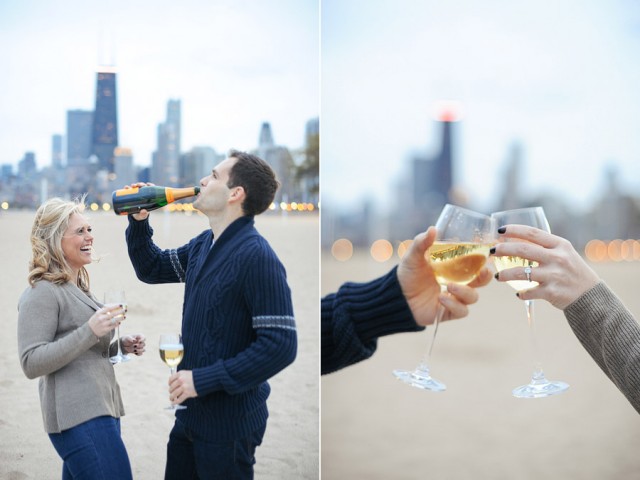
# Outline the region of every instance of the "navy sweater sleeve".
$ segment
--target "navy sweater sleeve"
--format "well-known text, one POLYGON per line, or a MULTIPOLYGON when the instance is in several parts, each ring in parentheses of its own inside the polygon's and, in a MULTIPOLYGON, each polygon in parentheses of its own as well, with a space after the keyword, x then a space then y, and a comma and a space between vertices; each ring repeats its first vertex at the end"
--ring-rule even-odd
POLYGON ((152 242, 153 230, 148 220, 136 221, 130 214, 129 218, 129 225, 126 231, 126 238, 129 256, 137 276, 141 281, 152 284, 185 282, 185 274, 189 253, 189 246, 186 245, 177 249, 162 250, 152 242))
POLYGON ((368 283, 344 283, 337 292, 328 295, 321 300, 321 374, 328 374, 373 356, 377 346, 377 338, 395 333, 420 331, 425 328, 417 325, 401 290, 397 277, 397 266, 387 274, 368 283))
POLYGON ((234 395, 254 388, 269 379, 294 361, 297 350, 297 337, 290 291, 286 279, 285 269, 272 250, 265 245, 261 245, 248 260, 248 267, 243 279, 244 289, 244 300, 250 311, 255 338, 245 350, 230 358, 217 360, 212 365, 193 369, 194 385, 199 396, 221 391, 234 395))

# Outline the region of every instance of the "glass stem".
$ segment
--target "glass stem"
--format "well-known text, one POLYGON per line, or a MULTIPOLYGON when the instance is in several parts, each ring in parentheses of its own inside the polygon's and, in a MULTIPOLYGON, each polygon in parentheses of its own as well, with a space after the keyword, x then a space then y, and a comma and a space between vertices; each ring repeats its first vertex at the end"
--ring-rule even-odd
MULTIPOLYGON (((443 305, 439 303, 436 315, 432 328, 433 332, 430 336, 428 342, 428 347, 426 352, 423 358, 419 368, 428 372, 429 368, 430 360, 435 342, 437 334, 439 324, 442 319, 445 309, 443 305)), ((441 292, 445 292, 447 287, 443 286, 441 288, 441 292)))
POLYGON ((539 349, 537 341, 536 331, 534 319, 534 300, 525 300, 525 308, 527 313, 527 317, 529 329, 530 344, 530 348, 533 366, 533 374, 532 379, 533 383, 544 381, 544 374, 540 358, 539 349))
POLYGON ((118 356, 122 356, 120 341, 119 324, 116 328, 117 344, 118 352, 118 356))

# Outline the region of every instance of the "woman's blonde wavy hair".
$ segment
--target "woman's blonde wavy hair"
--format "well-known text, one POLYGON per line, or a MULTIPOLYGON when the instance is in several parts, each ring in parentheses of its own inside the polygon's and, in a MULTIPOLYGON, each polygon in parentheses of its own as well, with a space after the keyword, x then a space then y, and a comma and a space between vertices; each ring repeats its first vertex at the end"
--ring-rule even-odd
POLYGON ((32 257, 29 263, 28 283, 32 286, 39 280, 46 280, 56 284, 63 284, 73 280, 79 288, 85 292, 89 292, 89 276, 87 271, 83 266, 79 271, 77 279, 72 279, 72 270, 64 256, 61 243, 62 238, 69 225, 70 217, 75 213, 81 214, 85 208, 85 196, 70 202, 59 198, 52 198, 43 203, 37 210, 32 229, 31 235, 32 257))

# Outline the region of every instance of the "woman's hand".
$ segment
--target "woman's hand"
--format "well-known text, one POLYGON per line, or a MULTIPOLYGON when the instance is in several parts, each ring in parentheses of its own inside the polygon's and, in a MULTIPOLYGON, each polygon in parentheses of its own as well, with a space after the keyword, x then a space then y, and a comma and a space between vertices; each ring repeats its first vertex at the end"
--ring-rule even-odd
POLYGON ((95 336, 99 338, 109 333, 117 327, 124 318, 126 311, 122 305, 105 305, 94 313, 89 319, 88 323, 95 336))
MULTIPOLYGON (((499 229, 498 233, 504 238, 513 238, 525 241, 501 242, 496 245, 494 256, 518 256, 538 263, 538 267, 533 267, 530 276, 531 281, 537 281, 539 285, 527 290, 518 292, 519 298, 524 300, 541 299, 546 300, 559 309, 563 310, 600 281, 599 277, 587 264, 568 240, 533 227, 522 225, 508 225, 499 229)), ((513 280, 528 280, 523 267, 516 267, 500 271, 495 278, 502 282, 513 280)))
POLYGON ((121 346, 125 353, 140 356, 145 352, 146 346, 146 338, 141 334, 130 335, 124 336, 120 338, 121 346))

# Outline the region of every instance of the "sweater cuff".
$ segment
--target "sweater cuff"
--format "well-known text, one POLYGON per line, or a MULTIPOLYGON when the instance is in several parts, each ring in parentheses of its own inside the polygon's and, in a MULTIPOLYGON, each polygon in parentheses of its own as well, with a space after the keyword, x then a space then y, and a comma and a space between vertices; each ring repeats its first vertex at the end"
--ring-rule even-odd
POLYGON ((222 361, 217 361, 214 365, 204 368, 197 368, 192 370, 194 388, 198 396, 203 396, 214 392, 223 390, 223 383, 222 379, 226 376, 222 361))
POLYGON ((584 315, 585 312, 590 312, 601 307, 602 306, 610 303, 611 293, 612 293, 604 282, 605 281, 599 281, 596 285, 589 289, 568 306, 564 310, 565 317, 571 322, 580 321, 584 315))
POLYGON ((78 336, 78 344, 85 348, 89 349, 101 340, 97 337, 89 325, 88 321, 77 329, 76 332, 78 336))
POLYGON ((348 298, 349 308, 354 326, 359 338, 364 343, 382 336, 405 332, 414 332, 424 330, 424 327, 417 325, 402 291, 397 276, 397 265, 387 274, 371 282, 359 284, 351 283, 343 285, 341 294, 348 298))
POLYGON ((144 243, 148 237, 149 238, 153 236, 153 230, 149 222, 149 217, 143 220, 137 220, 133 218, 133 215, 128 215, 128 219, 129 225, 127 231, 127 238, 129 242, 134 243, 136 239, 141 239, 144 243))

